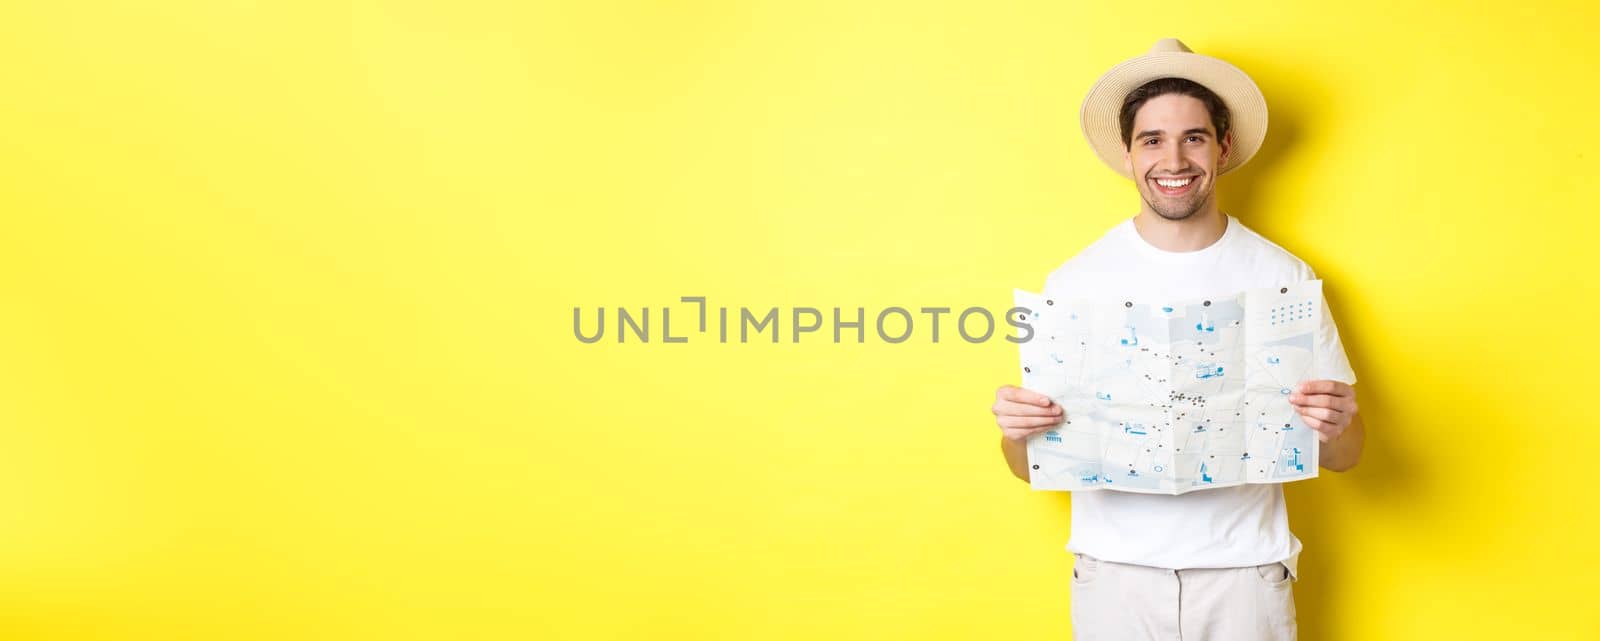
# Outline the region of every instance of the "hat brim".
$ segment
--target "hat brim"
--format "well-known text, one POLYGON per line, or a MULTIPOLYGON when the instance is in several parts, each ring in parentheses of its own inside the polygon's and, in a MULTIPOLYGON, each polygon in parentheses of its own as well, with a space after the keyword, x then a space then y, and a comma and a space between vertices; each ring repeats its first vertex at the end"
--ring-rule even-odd
POLYGON ((1224 174, 1245 164, 1260 148, 1264 139, 1268 121, 1266 104, 1262 93, 1250 77, 1238 68, 1217 58, 1188 52, 1157 52, 1130 59, 1112 68, 1091 88, 1081 107, 1080 118, 1083 133, 1090 146, 1106 165, 1124 177, 1133 178, 1123 167, 1123 156, 1127 149, 1122 140, 1119 119, 1121 108, 1128 93, 1149 81, 1167 77, 1185 78, 1203 85, 1218 95, 1231 113, 1232 148, 1227 161, 1217 173, 1224 174))

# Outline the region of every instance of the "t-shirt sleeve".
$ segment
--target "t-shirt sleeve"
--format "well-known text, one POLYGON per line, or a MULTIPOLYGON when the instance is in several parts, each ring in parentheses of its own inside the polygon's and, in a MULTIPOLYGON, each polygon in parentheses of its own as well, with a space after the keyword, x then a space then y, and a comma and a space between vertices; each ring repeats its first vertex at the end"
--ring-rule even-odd
MULTIPOLYGON (((1353 385, 1357 382, 1357 377, 1350 364, 1325 296, 1322 300, 1322 322, 1316 337, 1316 363, 1311 376, 1312 380, 1334 380, 1353 385)), ((1303 280, 1314 280, 1318 278, 1309 266, 1304 266, 1300 269, 1303 280)))

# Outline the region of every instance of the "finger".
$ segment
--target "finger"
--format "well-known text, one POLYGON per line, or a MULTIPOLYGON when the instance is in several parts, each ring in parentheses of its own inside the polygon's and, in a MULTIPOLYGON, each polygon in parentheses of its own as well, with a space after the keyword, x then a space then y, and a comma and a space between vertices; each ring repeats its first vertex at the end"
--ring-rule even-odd
POLYGON ((1305 395, 1322 394, 1328 394, 1338 396, 1353 396, 1353 389, 1348 385, 1339 381, 1327 380, 1313 380, 1304 382, 1298 387, 1300 392, 1305 395))
POLYGON ((1314 418, 1326 423, 1338 423, 1343 413, 1332 409, 1320 407, 1306 407, 1297 409, 1303 417, 1309 417, 1314 418))
POLYGON ((1000 389, 1000 400, 1004 400, 1044 407, 1052 406, 1052 402, 1049 397, 1034 391, 1011 386, 1007 386, 1000 389))
POLYGON ((1061 417, 1046 417, 1014 416, 1002 415, 997 418, 997 422, 1002 428, 1013 429, 1030 429, 1044 427, 1052 427, 1063 422, 1061 417))
POLYGON ((1294 393, 1289 396, 1289 402, 1298 407, 1323 407, 1327 408, 1340 409, 1345 399, 1342 397, 1325 394, 1306 394, 1294 393))
POLYGON ((1328 428, 1328 424, 1318 419, 1310 417, 1303 417, 1302 419, 1308 426, 1312 428, 1317 437, 1320 442, 1327 442, 1331 438, 1324 430, 1328 428))
POLYGON ((1004 415, 997 417, 996 422, 1003 428, 1016 429, 1053 428, 1063 423, 1062 417, 1009 416, 1004 415))
POLYGON ((1023 416, 1052 416, 1059 417, 1063 414, 1063 410, 1059 404, 1054 404, 1048 408, 1035 405, 1002 400, 996 402, 993 409, 995 414, 1000 415, 1023 416))
POLYGON ((1026 437, 1032 437, 1032 436, 1048 432, 1056 428, 1053 426, 1043 427, 1023 430, 1022 434, 1026 437))
POLYGON ((1290 402, 1297 409, 1308 407, 1323 407, 1335 410, 1344 414, 1352 415, 1357 412, 1358 406, 1353 398, 1319 394, 1310 396, 1290 395, 1290 402))

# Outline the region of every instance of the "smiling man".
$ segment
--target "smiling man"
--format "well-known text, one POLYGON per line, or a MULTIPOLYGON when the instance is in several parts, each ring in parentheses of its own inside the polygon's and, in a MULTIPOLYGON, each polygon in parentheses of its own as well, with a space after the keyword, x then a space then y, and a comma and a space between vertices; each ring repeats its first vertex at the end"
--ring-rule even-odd
MULTIPOLYGON (((1138 215, 1124 220, 1049 275, 1044 292, 1057 298, 1177 300, 1230 295, 1246 289, 1277 287, 1317 277, 1307 264, 1218 209, 1216 194, 1220 177, 1243 164, 1259 149, 1266 132, 1267 106, 1256 84, 1236 66, 1194 53, 1175 38, 1159 41, 1148 54, 1126 61, 1105 74, 1087 95, 1080 115, 1085 136, 1104 163, 1133 181, 1141 200, 1138 215)), ((1075 639, 1163 639, 1235 641, 1294 639, 1297 633, 1292 589, 1302 544, 1290 531, 1281 484, 1248 484, 1172 495, 1103 491, 1073 493, 1069 551, 1075 555, 1071 610, 1075 639)), ((1356 380, 1324 300, 1324 330, 1316 339, 1321 361, 1289 400, 1321 442, 1321 466, 1335 472, 1350 469, 1359 457, 1365 433, 1352 387, 1356 380)), ((1004 384, 992 408, 1002 435, 1002 452, 1014 476, 1029 480, 1025 441, 1064 422, 1063 409, 1042 394, 1004 384)))

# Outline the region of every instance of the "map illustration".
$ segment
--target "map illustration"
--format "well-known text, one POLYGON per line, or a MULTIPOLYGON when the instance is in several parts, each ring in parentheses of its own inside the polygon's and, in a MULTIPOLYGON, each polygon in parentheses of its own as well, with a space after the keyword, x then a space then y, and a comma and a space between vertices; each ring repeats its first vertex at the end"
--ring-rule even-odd
POLYGON ((1152 304, 1145 301, 1068 301, 1016 289, 1013 319, 1033 329, 1020 345, 1023 387, 1049 396, 1063 407, 1067 420, 1056 429, 1031 437, 1026 447, 1032 487, 1037 490, 1107 490, 1167 494, 1253 483, 1280 483, 1317 477, 1320 442, 1286 399, 1296 386, 1308 379, 1318 358, 1315 338, 1322 322, 1322 280, 1309 280, 1278 288, 1248 290, 1229 297, 1152 304))

